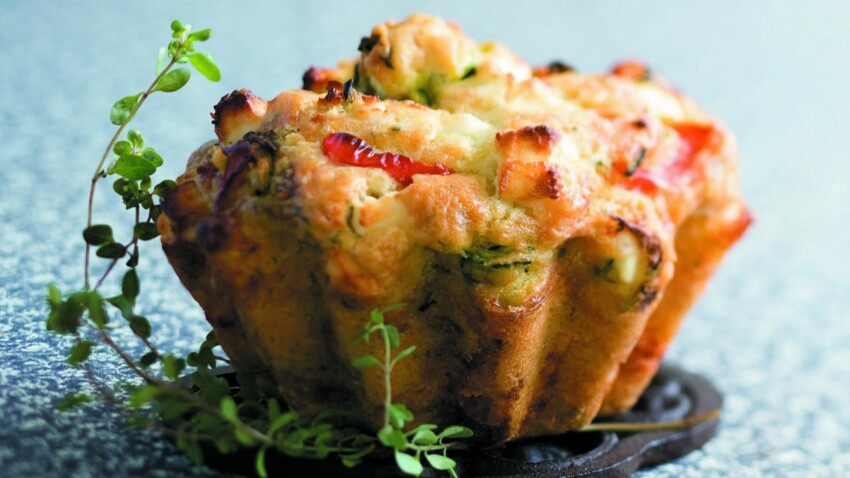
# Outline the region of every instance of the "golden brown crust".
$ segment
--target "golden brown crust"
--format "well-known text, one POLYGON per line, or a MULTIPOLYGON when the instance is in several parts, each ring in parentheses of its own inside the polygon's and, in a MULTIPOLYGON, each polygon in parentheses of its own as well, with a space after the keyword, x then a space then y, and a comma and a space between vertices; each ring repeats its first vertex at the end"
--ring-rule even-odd
POLYGON ((738 190, 734 139, 690 101, 630 63, 611 75, 585 75, 560 67, 534 70, 499 44, 478 44, 463 36, 459 28, 434 17, 420 15, 378 26, 360 43, 361 57, 332 69, 310 69, 304 77, 304 90, 285 92, 267 102, 242 89, 223 98, 214 115, 219 143, 200 149, 166 201, 160 223, 164 248, 178 275, 202 306, 226 350, 238 364, 259 372, 265 385, 301 412, 341 406, 362 413, 373 428, 380 425, 383 387, 380 373, 352 368, 351 359, 373 351, 374 344, 351 344, 371 308, 396 303, 408 304, 388 317, 418 349, 393 372, 394 398, 412 408, 418 420, 440 423, 463 420, 487 440, 498 441, 576 429, 598 414, 630 407, 650 378, 679 323, 728 248, 745 231, 749 217, 738 190), (451 175, 416 174, 409 186, 380 168, 338 163, 323 152, 325 137, 343 132, 366 141, 382 157, 445 165, 451 175))

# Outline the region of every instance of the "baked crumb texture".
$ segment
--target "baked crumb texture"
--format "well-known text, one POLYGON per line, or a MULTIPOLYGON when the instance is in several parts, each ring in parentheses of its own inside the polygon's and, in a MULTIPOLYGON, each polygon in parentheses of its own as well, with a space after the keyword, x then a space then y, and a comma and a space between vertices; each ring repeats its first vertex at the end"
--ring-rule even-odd
POLYGON ((164 250, 184 284, 202 306, 222 345, 238 366, 255 371, 263 387, 301 412, 331 407, 359 411, 375 429, 381 424, 384 387, 380 370, 352 368, 352 358, 380 351, 381 343, 352 343, 372 308, 403 302, 408 306, 387 316, 402 331, 402 345, 417 344, 416 352, 393 370, 393 400, 407 404, 420 422, 462 422, 475 429, 480 440, 494 442, 566 431, 584 426, 596 416, 630 408, 649 381, 671 339, 728 248, 743 234, 751 219, 739 192, 735 138, 721 125, 637 62, 620 63, 608 74, 583 74, 559 63, 535 69, 498 43, 474 43, 454 24, 426 15, 415 15, 404 21, 381 24, 360 42, 361 56, 330 69, 311 68, 304 76, 304 87, 266 101, 243 89, 224 96, 213 114, 217 140, 193 153, 176 189, 167 196, 159 223, 164 250), (338 163, 322 151, 323 140, 338 132, 360 138, 378 154, 399 155, 427 165, 443 164, 452 174, 414 174, 410 185, 396 180, 386 169, 338 163))

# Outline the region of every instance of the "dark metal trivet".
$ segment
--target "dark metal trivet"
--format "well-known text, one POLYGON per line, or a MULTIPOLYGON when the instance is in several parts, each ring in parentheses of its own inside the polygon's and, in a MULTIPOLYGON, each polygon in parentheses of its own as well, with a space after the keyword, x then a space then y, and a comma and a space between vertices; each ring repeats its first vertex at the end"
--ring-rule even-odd
MULTIPOLYGON (((450 455, 457 463, 456 471, 463 478, 483 477, 496 478, 558 478, 581 477, 614 478, 628 477, 637 469, 653 466, 679 458, 701 447, 716 434, 719 420, 712 419, 687 428, 673 430, 641 432, 574 432, 513 442, 502 447, 482 450, 456 451, 450 455)), ((643 423, 672 421, 704 414, 721 408, 722 395, 704 378, 670 365, 662 365, 656 375, 635 406, 629 411, 597 421, 643 423)), ((384 459, 367 458, 358 467, 347 469, 334 459, 320 460, 298 459, 268 452, 266 456, 266 467, 271 477, 399 478, 408 476, 400 472, 389 455, 384 459)), ((206 463, 209 467, 254 477, 255 454, 251 452, 222 455, 213 447, 205 447, 203 451, 206 463)), ((422 477, 449 476, 427 467, 422 477)), ((223 370, 222 375, 234 374, 223 370)))

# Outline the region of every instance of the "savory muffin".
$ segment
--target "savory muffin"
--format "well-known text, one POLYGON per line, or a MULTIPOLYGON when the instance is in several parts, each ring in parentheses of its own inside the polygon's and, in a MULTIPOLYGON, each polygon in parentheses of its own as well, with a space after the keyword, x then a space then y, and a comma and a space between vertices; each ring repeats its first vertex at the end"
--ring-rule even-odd
POLYGON ((473 42, 452 24, 428 15, 415 15, 402 22, 381 24, 359 43, 360 57, 330 69, 311 68, 304 76, 304 89, 285 92, 267 102, 242 89, 222 98, 213 115, 217 139, 194 152, 176 188, 165 199, 159 226, 165 252, 183 282, 202 307, 224 348, 239 367, 255 371, 262 385, 298 411, 312 412, 329 407, 355 410, 375 428, 381 423, 384 387, 378 370, 353 368, 351 358, 377 351, 380 344, 353 343, 372 308, 401 303, 407 306, 387 316, 402 332, 402 342, 419 348, 393 370, 393 399, 406 404, 420 421, 466 423, 491 442, 561 432, 583 426, 597 415, 629 408, 647 385, 680 322, 728 248, 742 235, 751 220, 738 189, 735 140, 722 126, 635 61, 618 65, 609 75, 580 74, 558 62, 536 70, 499 44, 473 42))

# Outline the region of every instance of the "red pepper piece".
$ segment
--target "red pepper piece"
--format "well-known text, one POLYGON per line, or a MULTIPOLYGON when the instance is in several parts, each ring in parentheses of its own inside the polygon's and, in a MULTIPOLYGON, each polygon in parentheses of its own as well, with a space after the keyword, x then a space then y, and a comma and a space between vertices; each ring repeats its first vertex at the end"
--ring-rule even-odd
POLYGON ((671 179, 689 173, 693 170, 694 160, 697 154, 708 146, 714 138, 715 129, 710 125, 690 123, 675 124, 673 128, 679 135, 681 142, 678 157, 664 169, 664 176, 671 179))
POLYGON ((430 164, 413 160, 406 156, 387 152, 378 154, 367 142, 353 135, 346 133, 336 133, 328 135, 323 141, 322 146, 323 151, 334 163, 362 167, 377 167, 382 169, 392 176, 395 180, 404 186, 410 185, 414 174, 428 174, 445 175, 454 174, 453 170, 440 162, 430 164))
POLYGON ((714 138, 714 128, 710 125, 706 125, 691 123, 683 123, 672 126, 681 139, 678 153, 672 161, 654 170, 648 171, 642 168, 636 168, 631 176, 626 175, 628 166, 625 161, 620 160, 614 163, 614 170, 618 173, 623 175, 622 184, 626 189, 636 189, 648 194, 653 193, 659 188, 665 188, 670 187, 671 183, 681 182, 694 173, 694 160, 698 153, 710 145, 714 138))

